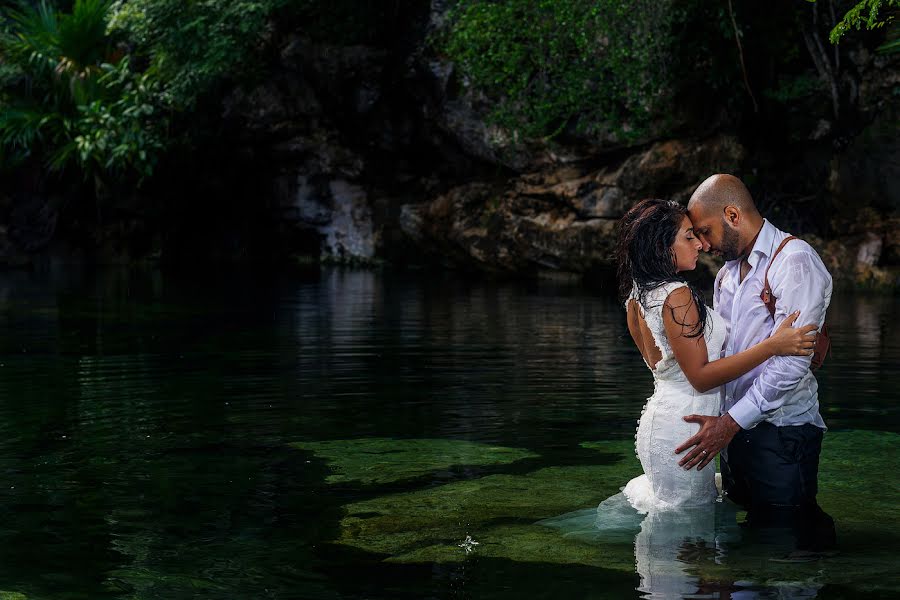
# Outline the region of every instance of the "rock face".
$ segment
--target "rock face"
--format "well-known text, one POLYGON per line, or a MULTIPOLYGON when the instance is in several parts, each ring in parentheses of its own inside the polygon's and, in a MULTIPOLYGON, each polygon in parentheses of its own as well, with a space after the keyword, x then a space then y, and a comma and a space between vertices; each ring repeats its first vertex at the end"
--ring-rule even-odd
MULTIPOLYGON (((389 255, 408 262, 428 258, 448 265, 519 274, 548 270, 581 274, 610 264, 617 219, 639 199, 663 197, 684 201, 703 179, 714 172, 754 173, 769 149, 750 156, 736 136, 715 132, 740 130, 723 120, 723 107, 689 124, 685 115, 660 114, 660 125, 647 127, 645 138, 624 142, 616 138, 611 123, 593 123, 552 140, 525 140, 488 122, 493 103, 426 40, 446 27, 451 1, 433 0, 405 26, 401 41, 369 46, 325 44, 295 30, 274 38, 275 64, 256 87, 233 90, 223 102, 223 117, 271 171, 261 176, 270 186, 266 196, 284 252, 345 261, 370 261, 389 255)), ((842 156, 828 149, 839 123, 815 107, 804 107, 802 139, 815 155, 816 165, 776 165, 793 178, 786 188, 816 180, 837 204, 849 206, 859 198, 872 205, 897 207, 896 112, 887 101, 900 78, 897 61, 860 51, 849 56, 859 76, 858 103, 862 135, 841 147, 842 156)), ((857 261, 872 270, 900 256, 899 244, 885 231, 877 253, 873 241, 861 255, 832 252, 842 272, 855 273, 857 261)), ((847 247, 862 244, 857 232, 847 247)))
POLYGON ((372 261, 375 257, 377 238, 373 225, 372 212, 365 189, 359 185, 340 179, 335 179, 314 184, 306 174, 297 174, 292 179, 290 175, 283 175, 277 183, 279 188, 276 194, 279 204, 281 221, 287 228, 296 228, 296 234, 314 236, 319 246, 321 257, 351 261, 372 261))
POLYGON ((900 282, 900 271, 896 267, 900 253, 900 219, 894 218, 887 221, 870 222, 866 225, 861 224, 847 235, 827 242, 811 235, 807 239, 817 250, 835 281, 836 286, 849 286, 880 289, 896 289, 900 282))
POLYGON ((615 223, 637 201, 650 195, 685 199, 709 173, 735 171, 744 154, 743 148, 732 137, 722 136, 703 141, 673 140, 661 142, 614 165, 596 170, 581 169, 576 166, 563 166, 492 183, 480 182, 459 186, 428 203, 403 205, 400 220, 401 228, 415 243, 429 248, 447 261, 458 264, 472 264, 491 271, 533 272, 545 269, 581 273, 610 264, 615 240, 615 223))
POLYGON ((308 251, 317 245, 320 258, 347 261, 370 261, 375 258, 378 242, 369 195, 361 178, 367 161, 343 141, 341 131, 327 107, 340 98, 350 113, 364 115, 377 103, 381 93, 379 79, 384 67, 384 52, 364 47, 336 47, 317 45, 300 36, 292 36, 282 48, 280 67, 275 76, 251 90, 236 89, 224 102, 224 119, 239 123, 249 143, 273 157, 272 198, 286 247, 308 251), (348 97, 342 92, 350 81, 354 92, 348 97), (323 83, 315 85, 310 78, 323 83))
POLYGON ((448 262, 458 265, 472 265, 488 270, 526 273, 540 269, 582 272, 605 260, 615 223, 612 219, 580 218, 571 205, 558 204, 553 197, 522 193, 515 184, 508 190, 487 184, 474 183, 459 187, 429 203, 421 205, 404 205, 401 215, 401 227, 410 237, 424 247, 429 247, 448 262))
POLYGON ((365 190, 360 186, 340 180, 334 180, 329 183, 330 200, 332 208, 331 222, 318 230, 324 235, 323 248, 326 253, 333 256, 343 257, 347 256, 367 260, 373 259, 375 255, 376 242, 373 229, 372 213, 365 190))
MULTIPOLYGON (((433 120, 434 128, 413 134, 414 124, 384 114, 389 80, 384 52, 362 47, 324 47, 294 35, 281 49, 281 73, 253 89, 235 91, 224 101, 225 118, 238 122, 251 140, 275 157, 272 194, 282 235, 290 239, 283 245, 307 250, 317 246, 320 258, 371 262, 383 248, 385 228, 399 228, 414 246, 430 250, 443 263, 498 271, 527 272, 546 269, 581 273, 609 262, 616 220, 637 200, 649 196, 683 197, 710 172, 736 170, 745 153, 736 139, 724 136, 698 141, 682 139, 659 142, 600 168, 583 166, 585 157, 573 149, 515 142, 506 133, 485 123, 477 92, 448 93, 453 66, 439 61, 417 62, 401 78, 423 78, 430 83, 421 106, 420 124, 433 120), (437 195, 420 182, 413 195, 417 201, 392 208, 380 195, 374 168, 379 152, 400 155, 422 145, 445 148, 454 143, 465 154, 494 167, 470 169, 465 160, 434 177, 464 182, 437 195), (519 175, 496 181, 496 166, 519 171, 519 175), (373 136, 362 146, 357 142, 361 129, 371 128, 373 136), (377 220, 378 206, 387 204, 388 219, 377 220)), ((393 182, 425 178, 402 161, 389 164, 393 182)))
POLYGON ((848 148, 841 161, 838 193, 851 205, 859 206, 861 200, 870 205, 883 206, 894 211, 900 211, 900 138, 898 134, 900 119, 900 109, 895 108, 884 112, 864 129, 848 148))
MULTIPOLYGON (((385 251, 385 241, 399 238, 435 252, 443 263, 513 272, 549 269, 580 273, 608 261, 615 220, 636 200, 649 195, 682 194, 713 170, 736 169, 744 151, 734 139, 725 137, 695 143, 685 139, 660 142, 628 154, 619 141, 601 136, 602 124, 592 128, 592 140, 566 145, 545 140, 523 140, 485 120, 492 106, 446 59, 431 52, 421 38, 412 41, 405 62, 381 47, 323 45, 295 32, 281 40, 275 72, 253 88, 233 90, 223 101, 223 117, 244 137, 247 148, 271 158, 271 200, 282 241, 279 246, 328 259, 372 261, 385 251), (597 160, 598 152, 620 151, 614 160, 597 160), (422 149, 432 154, 426 161, 422 149)), ((434 0, 418 32, 425 37, 443 27, 450 2, 434 0)), ((647 144, 651 138, 631 142, 647 144)))

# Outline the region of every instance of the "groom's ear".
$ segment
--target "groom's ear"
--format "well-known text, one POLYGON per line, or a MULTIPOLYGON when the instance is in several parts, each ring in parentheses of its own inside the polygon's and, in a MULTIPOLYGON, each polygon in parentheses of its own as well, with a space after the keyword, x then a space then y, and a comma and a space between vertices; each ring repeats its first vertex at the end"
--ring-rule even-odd
POLYGON ((734 227, 738 227, 740 223, 741 219, 741 214, 740 209, 735 206, 731 205, 726 205, 723 210, 724 216, 726 222, 734 227))

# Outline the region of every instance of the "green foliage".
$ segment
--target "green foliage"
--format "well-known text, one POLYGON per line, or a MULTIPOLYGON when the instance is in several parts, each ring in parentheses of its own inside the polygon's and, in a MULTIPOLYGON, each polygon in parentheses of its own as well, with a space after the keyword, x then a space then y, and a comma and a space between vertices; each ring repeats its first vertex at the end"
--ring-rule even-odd
MULTIPOLYGON (((868 30, 879 29, 892 22, 896 16, 896 11, 900 6, 900 0, 862 0, 848 11, 837 25, 830 31, 830 39, 832 43, 837 44, 843 36, 852 29, 859 30, 864 28, 868 30)), ((881 49, 898 49, 898 42, 896 39, 881 49)))
POLYGON ((38 156, 53 171, 76 165, 86 179, 142 179, 152 174, 157 159, 167 148, 168 114, 193 109, 199 99, 225 81, 245 74, 252 52, 261 42, 269 15, 288 0, 196 0, 75 0, 70 13, 60 12, 50 0, 42 0, 34 6, 23 2, 18 8, 2 11, 6 27, 0 38, 4 59, 0 66, 0 139, 6 164, 38 156))
POLYGON ((462 0, 450 15, 450 25, 438 44, 459 67, 469 84, 486 94, 495 108, 489 116, 495 123, 528 137, 555 135, 571 123, 614 123, 625 140, 639 135, 651 116, 669 97, 669 44, 672 38, 672 15, 667 2, 604 0, 585 2, 581 0, 462 0))
POLYGON ((5 16, 9 24, 0 41, 5 61, 0 80, 2 99, 0 114, 0 140, 8 161, 15 163, 32 156, 42 158, 51 170, 59 171, 76 165, 86 179, 150 175, 157 155, 164 147, 164 119, 160 119, 156 87, 148 77, 131 71, 129 60, 117 57, 113 38, 106 33, 111 0, 76 0, 71 13, 60 13, 46 0, 34 6, 23 4, 20 9, 6 11, 5 16))
MULTIPOLYGON (((50 170, 61 171, 75 166, 87 180, 141 180, 152 174, 159 157, 171 143, 168 138, 169 114, 194 110, 199 99, 214 92, 224 82, 249 74, 251 60, 264 38, 271 13, 290 0, 75 0, 69 13, 60 11, 54 0, 42 0, 37 3, 23 1, 15 8, 0 9, 0 53, 0 154, 8 167, 30 158, 42 160, 50 170)), ((306 8, 313 0, 299 2, 306 8)), ((199 133, 189 129, 187 138, 199 133)))
POLYGON ((222 81, 246 74, 253 51, 263 40, 269 15, 288 0, 117 0, 113 5, 109 29, 136 44, 136 53, 150 59, 149 71, 160 83, 166 101, 177 109, 190 109, 203 94, 209 91, 222 81))
POLYGON ((43 100, 72 101, 76 103, 85 99, 93 92, 96 78, 99 73, 99 65, 110 55, 110 41, 106 34, 106 16, 110 4, 110 0, 76 0, 71 14, 58 14, 50 3, 43 1, 34 7, 23 3, 20 10, 9 10, 5 16, 11 21, 12 27, 3 37, 3 48, 6 61, 16 66, 47 94, 43 100))
POLYGON ((66 151, 75 150, 80 164, 88 171, 98 170, 112 172, 126 167, 145 177, 151 175, 156 162, 156 158, 166 147, 163 131, 153 122, 159 117, 160 107, 154 103, 159 98, 158 83, 147 74, 133 75, 128 69, 128 60, 123 60, 117 65, 102 65, 105 73, 98 82, 118 91, 112 102, 95 100, 87 104, 79 106, 80 118, 73 122, 72 133, 73 144, 66 147, 66 151))
POLYGON ((878 48, 879 52, 888 53, 900 52, 900 31, 896 30, 891 37, 887 42, 878 48))

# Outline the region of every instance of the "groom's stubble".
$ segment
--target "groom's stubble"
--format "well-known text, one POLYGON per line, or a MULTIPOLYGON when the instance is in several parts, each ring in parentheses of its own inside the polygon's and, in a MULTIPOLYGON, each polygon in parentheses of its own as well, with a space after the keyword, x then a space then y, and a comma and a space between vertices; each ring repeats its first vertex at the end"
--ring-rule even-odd
POLYGON ((724 260, 731 261, 742 258, 741 252, 740 235, 738 231, 727 224, 723 217, 723 234, 720 251, 724 260))

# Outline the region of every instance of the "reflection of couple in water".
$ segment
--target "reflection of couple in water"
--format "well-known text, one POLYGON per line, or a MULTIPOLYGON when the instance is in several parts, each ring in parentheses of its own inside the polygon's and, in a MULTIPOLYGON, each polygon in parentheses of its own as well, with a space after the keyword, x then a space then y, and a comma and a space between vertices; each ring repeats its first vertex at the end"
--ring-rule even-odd
POLYGON ((595 527, 608 527, 621 504, 646 515, 635 543, 639 569, 645 586, 649 578, 666 579, 666 567, 655 562, 678 559, 641 549, 666 548, 677 554, 676 542, 684 538, 716 543, 714 522, 720 512, 713 459, 721 452, 722 486, 727 505, 747 510, 746 530, 785 533, 791 542, 779 560, 814 560, 833 553, 835 544, 834 522, 816 503, 818 462, 825 425, 819 411, 817 382, 811 371, 812 356, 832 293, 832 279, 816 252, 805 242, 777 229, 759 214, 746 187, 735 176, 715 175, 703 182, 690 199, 687 209, 672 201, 644 200, 631 208, 621 221, 617 261, 630 334, 653 374, 655 390, 643 410, 636 437, 636 449, 645 474, 627 483, 622 494, 600 505, 595 527), (701 296, 680 274, 695 267, 700 249, 718 254, 727 261, 715 279, 713 309, 705 306, 701 296))

